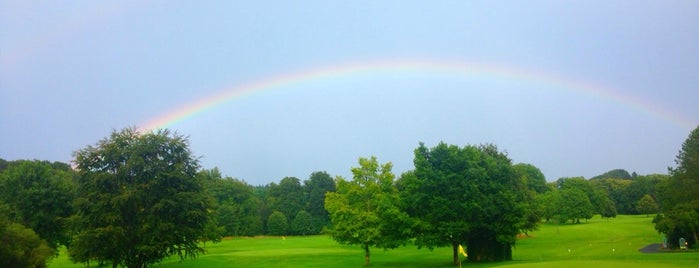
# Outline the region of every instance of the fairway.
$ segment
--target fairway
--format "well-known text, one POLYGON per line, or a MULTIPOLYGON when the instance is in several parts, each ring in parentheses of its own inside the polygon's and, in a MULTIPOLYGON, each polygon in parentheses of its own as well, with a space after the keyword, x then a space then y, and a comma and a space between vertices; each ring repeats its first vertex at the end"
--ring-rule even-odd
MULTIPOLYGON (((513 261, 481 264, 463 262, 463 267, 507 267, 512 268, 535 267, 624 267, 699 267, 699 253, 641 253, 638 249, 661 241, 661 235, 656 233, 651 222, 652 218, 644 215, 632 216, 622 216, 608 220, 602 219, 598 216, 581 224, 558 225, 554 224, 542 224, 539 230, 531 233, 531 237, 519 240, 513 252, 513 261)), ((305 236, 303 237, 265 237, 228 239, 216 244, 206 244, 207 253, 194 260, 186 260, 181 262, 175 258, 169 259, 153 267, 363 267, 363 251, 358 247, 345 247, 339 245, 327 236, 305 236)), ((451 248, 439 248, 432 251, 425 249, 419 250, 411 245, 394 250, 386 251, 372 248, 371 257, 371 267, 454 267, 451 263, 451 248)), ((63 252, 59 257, 49 264, 49 268, 76 267, 85 267, 71 263, 63 252)))

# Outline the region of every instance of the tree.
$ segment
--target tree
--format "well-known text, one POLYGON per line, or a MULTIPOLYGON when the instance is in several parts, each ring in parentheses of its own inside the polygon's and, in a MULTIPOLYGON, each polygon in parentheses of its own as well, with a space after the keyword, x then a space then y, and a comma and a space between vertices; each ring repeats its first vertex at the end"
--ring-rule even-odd
POLYGON ((308 212, 302 210, 298 212, 294 218, 291 223, 291 229, 294 234, 304 235, 317 233, 313 224, 312 217, 308 212))
POLYGON ((4 220, 0 219, 0 245, 0 267, 46 267, 46 262, 53 254, 53 249, 48 246, 45 240, 41 239, 33 230, 18 223, 10 223, 4 220))
POLYGON ((288 223, 287 218, 282 212, 278 211, 273 211, 271 215, 269 216, 268 221, 268 233, 271 235, 277 235, 281 236, 287 234, 288 227, 288 223))
POLYGON ((143 134, 131 127, 118 132, 114 131, 109 138, 103 139, 94 146, 88 146, 75 153, 75 162, 79 175, 78 186, 77 211, 74 220, 76 234, 69 252, 73 261, 82 262, 93 260, 100 262, 111 261, 113 267, 124 265, 128 267, 146 267, 172 255, 176 255, 181 259, 196 256, 204 251, 198 244, 204 239, 212 201, 197 176, 198 160, 191 155, 188 139, 168 130, 160 130, 143 134))
POLYGON ((393 249, 405 244, 410 237, 411 221, 407 214, 401 210, 401 206, 397 188, 394 181, 395 175, 391 173, 392 166, 390 162, 380 165, 375 157, 359 159, 359 167, 352 168, 353 179, 349 182, 339 176, 336 180, 337 191, 326 193, 325 206, 330 216, 332 224, 330 234, 333 239, 344 245, 360 245, 365 252, 365 266, 370 264, 370 247, 376 247, 386 249, 393 249))
POLYGON ((335 182, 329 174, 325 172, 313 172, 310 176, 308 180, 304 181, 304 187, 306 195, 306 210, 312 217, 314 229, 314 233, 320 232, 325 227, 329 225, 330 221, 329 215, 324 205, 326 192, 335 192, 335 182))
POLYGON ((526 214, 521 225, 521 231, 527 236, 529 231, 533 231, 537 229, 542 216, 542 209, 539 202, 537 202, 536 195, 547 192, 549 189, 546 184, 545 176, 543 174, 538 168, 530 164, 519 163, 513 166, 515 172, 520 180, 518 192, 521 196, 522 201, 526 208, 526 214))
MULTIPOLYGON (((265 197, 267 209, 268 209, 267 213, 271 213, 276 210, 282 212, 287 218, 287 222, 291 222, 293 216, 295 215, 304 208, 304 192, 299 179, 294 177, 286 177, 281 180, 279 184, 271 183, 267 186, 268 189, 265 197)), ((265 215, 263 214, 264 217, 269 217, 270 214, 265 215)))
POLYGON ((637 201, 637 209, 640 213, 645 214, 649 217, 649 214, 658 212, 659 207, 652 196, 648 194, 647 194, 637 201))
POLYGON ((672 246, 677 246, 674 241, 678 241, 679 237, 685 237, 691 248, 699 239, 699 126, 690 132, 689 136, 682 145, 681 149, 675 160, 677 167, 669 169, 671 177, 665 181, 661 187, 660 193, 663 215, 660 215, 654 219, 656 231, 667 234, 669 242, 672 246))
POLYGON ((419 221, 415 232, 417 237, 415 241, 418 246, 432 248, 442 246, 452 246, 454 264, 458 266, 458 245, 464 242, 467 246, 469 261, 491 261, 511 259, 512 249, 524 218, 526 208, 516 192, 520 187, 520 182, 512 167, 511 160, 503 153, 499 152, 494 145, 468 146, 462 147, 441 143, 430 150, 421 142, 415 153, 414 163, 415 167, 414 175, 401 178, 402 196, 406 203, 409 215, 419 221))
POLYGON ((538 194, 546 193, 549 190, 546 184, 546 179, 544 175, 539 168, 531 164, 519 163, 513 166, 513 167, 518 176, 523 179, 526 184, 527 188, 534 191, 538 194))
MULTIPOLYGON (((68 219, 73 213, 72 203, 75 197, 75 185, 72 179, 72 171, 61 168, 54 168, 48 161, 39 161, 19 160, 10 162, 0 175, 0 202, 4 202, 9 208, 8 218, 12 221, 32 229, 41 238, 45 240, 52 249, 56 250, 59 245, 68 245, 70 240, 68 232, 68 219)), ((60 164, 55 166, 62 167, 60 164)))
POLYGON ((558 204, 556 205, 558 209, 557 213, 556 213, 560 223, 564 223, 569 220, 571 220, 575 223, 579 223, 581 219, 590 219, 593 215, 593 207, 587 195, 582 190, 575 188, 560 189, 560 199, 558 204))

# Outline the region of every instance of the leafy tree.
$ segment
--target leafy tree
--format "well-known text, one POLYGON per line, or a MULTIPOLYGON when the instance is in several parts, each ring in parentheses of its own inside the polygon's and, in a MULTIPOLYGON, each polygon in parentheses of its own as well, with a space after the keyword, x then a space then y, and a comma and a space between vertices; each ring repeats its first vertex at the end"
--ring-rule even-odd
POLYGON ((274 211, 269 217, 268 222, 268 233, 271 235, 286 235, 287 233, 288 227, 288 223, 287 218, 282 212, 278 211, 274 211))
POLYGON ((99 262, 110 261, 114 267, 121 265, 129 267, 145 267, 175 254, 181 259, 196 256, 204 251, 198 244, 205 238, 211 200, 197 177, 198 162, 191 154, 186 137, 163 130, 142 134, 131 127, 118 132, 114 131, 109 138, 103 139, 94 146, 88 146, 75 153, 75 161, 79 173, 77 211, 74 219, 76 235, 69 251, 73 261, 80 262, 95 260, 99 262))
POLYGON ((287 221, 290 221, 290 217, 292 217, 304 208, 304 193, 299 179, 294 177, 285 177, 280 181, 279 186, 279 190, 277 198, 277 203, 275 208, 287 216, 287 221))
POLYGON ((520 182, 512 167, 511 160, 503 153, 499 152, 494 145, 470 146, 460 147, 441 143, 430 150, 422 142, 415 152, 415 168, 414 175, 401 178, 402 193, 410 215, 420 221, 415 232, 417 236, 415 241, 418 247, 427 247, 452 246, 454 264, 458 266, 458 244, 466 243, 469 261, 490 261, 511 259, 512 247, 525 215, 525 208, 516 192, 519 187, 520 182))
POLYGON ((291 228, 293 233, 296 234, 303 235, 312 234, 316 233, 315 227, 313 224, 312 215, 307 212, 302 210, 298 212, 294 218, 291 223, 291 228))
POLYGON ((0 267, 46 267, 47 260, 53 255, 53 249, 49 247, 45 240, 41 239, 33 230, 18 223, 13 223, 0 219, 0 248, 0 267))
POLYGON ((521 196, 522 203, 526 206, 526 214, 520 227, 522 232, 527 236, 528 232, 536 230, 542 217, 542 209, 539 202, 537 202, 536 195, 543 193, 549 190, 546 184, 545 178, 542 172, 536 167, 530 164, 519 163, 513 166, 515 172, 520 180, 519 188, 517 191, 521 196))
POLYGON ((513 167, 518 176, 523 179, 526 184, 527 188, 534 191, 539 194, 541 194, 548 191, 549 189, 546 184, 547 184, 546 179, 544 175, 539 168, 533 165, 523 163, 519 163, 513 166, 513 167))
MULTIPOLYGON (((574 177, 570 178, 561 178, 557 181, 559 188, 563 190, 568 189, 576 189, 586 195, 591 207, 591 211, 588 212, 588 207, 581 208, 577 208, 579 211, 573 214, 580 216, 585 216, 581 218, 589 219, 595 213, 608 215, 617 213, 612 213, 609 208, 610 202, 612 202, 606 192, 602 189, 594 187, 593 183, 581 177, 574 177), (589 217, 586 215, 590 214, 589 217)), ((570 212, 571 210, 567 208, 562 208, 565 212, 570 212)), ((575 221, 578 222, 580 218, 576 216, 575 221)), ((581 199, 577 202, 583 202, 581 199)), ((573 219, 572 217, 567 219, 573 219)))
POLYGON ((335 192, 335 182, 329 174, 325 172, 315 172, 310 175, 308 180, 304 181, 304 187, 306 195, 306 210, 312 217, 314 234, 320 232, 325 227, 329 225, 330 221, 329 215, 325 208, 324 202, 326 193, 331 192, 335 192))
POLYGON ((561 223, 571 220, 575 223, 579 223, 581 219, 590 219, 593 215, 593 207, 587 195, 581 190, 576 188, 560 189, 560 199, 558 205, 557 203, 558 210, 556 214, 561 223))
POLYGON ((352 168, 353 178, 350 182, 340 177, 336 179, 337 192, 326 193, 325 206, 330 215, 332 226, 330 233, 331 237, 342 245, 360 245, 365 252, 365 266, 370 264, 370 247, 376 247, 386 249, 393 249, 405 244, 410 236, 410 220, 407 214, 401 210, 401 206, 397 188, 394 181, 395 175, 391 173, 392 166, 390 162, 380 165, 375 157, 359 159, 359 167, 352 168))
POLYGON ((213 196, 216 202, 215 214, 217 223, 223 228, 223 235, 233 236, 246 235, 250 236, 262 233, 262 226, 259 211, 259 200, 253 191, 253 187, 242 181, 228 177, 222 178, 218 169, 200 171, 198 176, 202 177, 208 182, 206 187, 208 192, 213 196))
POLYGON ((637 209, 640 213, 645 214, 649 217, 649 214, 658 212, 659 208, 657 204, 652 196, 648 194, 647 194, 637 201, 637 209))
POLYGON ((68 232, 68 219, 73 213, 72 203, 75 197, 75 185, 72 179, 72 171, 61 168, 53 168, 48 161, 37 161, 20 160, 10 162, 0 175, 0 202, 4 202, 9 208, 9 219, 31 229, 49 244, 55 251, 59 245, 68 245, 70 240, 68 232))
POLYGON ((557 215, 558 205, 560 202, 560 194, 558 190, 553 190, 537 196, 537 202, 541 210, 541 214, 542 218, 548 222, 552 219, 557 215))
POLYGON ((685 237, 691 248, 699 239, 699 126, 690 132, 689 136, 682 145, 682 147, 676 159, 677 168, 669 168, 671 177, 664 182, 661 188, 660 194, 663 211, 663 215, 661 215, 654 220, 656 224, 655 229, 662 233, 666 233, 672 246, 678 246, 675 244, 679 237, 685 237))
POLYGON ((599 207, 599 212, 602 218, 607 218, 607 219, 611 218, 615 218, 617 214, 616 206, 614 202, 614 201, 609 198, 606 198, 601 205, 600 209, 599 207))

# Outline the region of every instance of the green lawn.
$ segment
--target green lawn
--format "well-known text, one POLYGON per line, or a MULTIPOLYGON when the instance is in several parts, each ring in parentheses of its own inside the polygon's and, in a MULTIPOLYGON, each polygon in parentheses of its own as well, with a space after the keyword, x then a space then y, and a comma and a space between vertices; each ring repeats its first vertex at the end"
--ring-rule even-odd
MULTIPOLYGON (((506 267, 511 268, 534 267, 564 267, 568 268, 583 267, 615 267, 619 268, 644 267, 699 267, 699 253, 658 253, 646 254, 638 251, 641 247, 661 241, 661 236, 654 231, 650 216, 620 216, 610 220, 603 220, 598 217, 581 224, 571 225, 542 225, 538 231, 530 233, 531 237, 519 240, 513 253, 514 261, 486 264, 464 263, 464 267, 506 267)), ((220 243, 205 245, 208 253, 194 260, 186 260, 182 262, 176 259, 167 260, 154 267, 342 267, 363 267, 363 251, 357 247, 342 247, 326 236, 307 236, 305 237, 288 237, 284 240, 278 237, 250 238, 240 238, 225 240, 220 243)), ((451 248, 438 248, 433 251, 416 249, 413 245, 394 250, 386 251, 374 249, 371 257, 372 267, 451 267, 451 248)), ((71 263, 63 253, 49 264, 49 268, 72 267, 84 267, 71 263)))

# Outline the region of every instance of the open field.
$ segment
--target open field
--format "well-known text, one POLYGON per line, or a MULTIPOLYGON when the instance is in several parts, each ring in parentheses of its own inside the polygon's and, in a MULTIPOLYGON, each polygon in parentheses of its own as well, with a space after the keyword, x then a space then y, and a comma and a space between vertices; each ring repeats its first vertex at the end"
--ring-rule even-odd
MULTIPOLYGON (((559 225, 543 224, 538 231, 530 233, 531 237, 519 240, 513 253, 514 261, 484 264, 464 263, 464 267, 505 267, 512 268, 535 267, 625 267, 699 267, 699 253, 642 253, 637 250, 650 244, 661 242, 661 236, 654 231, 651 221, 652 217, 640 216, 619 216, 615 219, 605 220, 596 217, 582 224, 570 225, 559 225)), ((305 237, 288 237, 284 240, 278 237, 244 238, 227 239, 217 244, 206 244, 207 254, 201 256, 197 259, 180 262, 176 259, 167 260, 154 267, 337 267, 363 267, 363 251, 358 247, 342 247, 326 236, 307 236, 305 237)), ((425 249, 419 250, 411 245, 394 250, 386 251, 374 249, 371 257, 372 267, 451 267, 451 248, 440 248, 430 251, 425 249)), ((49 264, 49 268, 76 267, 84 267, 71 263, 63 253, 49 264)))

